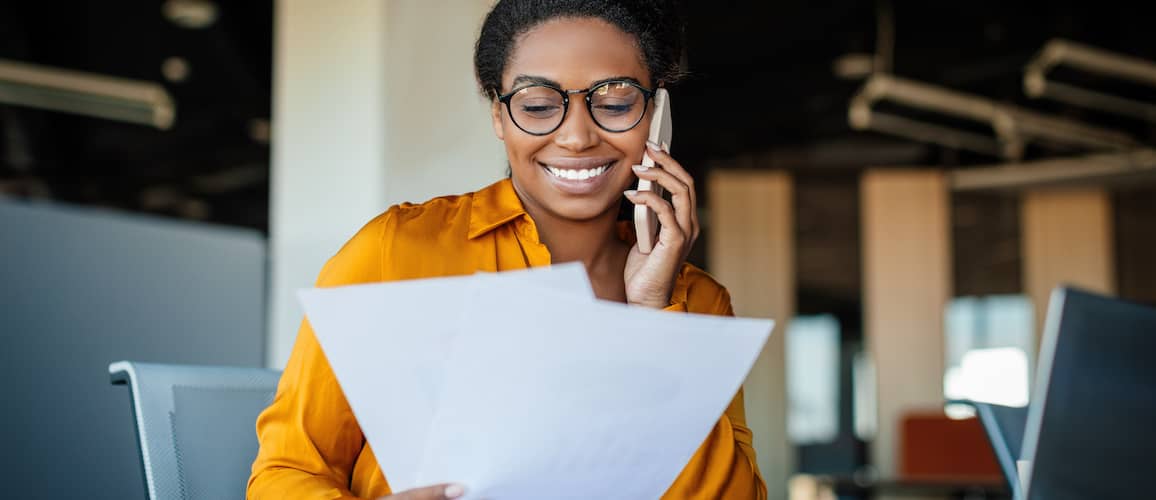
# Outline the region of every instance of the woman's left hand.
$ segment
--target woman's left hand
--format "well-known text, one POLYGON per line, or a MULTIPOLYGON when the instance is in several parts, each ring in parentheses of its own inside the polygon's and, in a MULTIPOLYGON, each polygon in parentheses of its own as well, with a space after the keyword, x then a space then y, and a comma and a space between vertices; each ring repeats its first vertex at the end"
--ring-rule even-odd
POLYGON ((660 224, 659 234, 653 249, 649 254, 640 253, 637 243, 632 247, 627 258, 624 274, 626 296, 628 304, 659 308, 668 307, 676 278, 694 243, 698 238, 700 228, 697 215, 697 202, 693 180, 689 173, 668 154, 648 142, 648 154, 656 165, 649 168, 635 167, 634 171, 639 178, 656 182, 671 194, 671 202, 654 193, 626 191, 627 198, 636 205, 645 205, 655 211, 660 224))

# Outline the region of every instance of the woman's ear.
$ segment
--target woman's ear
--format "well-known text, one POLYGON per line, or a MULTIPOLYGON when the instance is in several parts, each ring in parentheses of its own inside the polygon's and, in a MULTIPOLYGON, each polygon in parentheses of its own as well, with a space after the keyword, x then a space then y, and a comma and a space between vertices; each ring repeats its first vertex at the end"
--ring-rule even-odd
POLYGON ((502 115, 501 113, 503 105, 501 102, 496 99, 491 99, 491 112, 492 124, 496 137, 500 140, 504 141, 504 130, 502 120, 502 115))

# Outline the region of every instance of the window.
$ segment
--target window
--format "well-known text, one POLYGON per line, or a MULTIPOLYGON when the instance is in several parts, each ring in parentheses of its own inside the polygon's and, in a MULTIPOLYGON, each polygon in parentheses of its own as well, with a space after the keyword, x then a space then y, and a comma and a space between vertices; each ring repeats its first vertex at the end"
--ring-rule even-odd
MULTIPOLYGON (((945 317, 945 343, 946 357, 944 381, 944 394, 947 399, 966 399, 1009 406, 1027 406, 1029 397, 1030 355, 1034 350, 1034 324, 1031 300, 1024 295, 996 295, 983 297, 959 297, 948 305, 945 317)), ((966 412, 950 406, 947 414, 958 417, 968 416, 966 412)))
POLYGON ((831 442, 838 437, 839 427, 840 325, 834 317, 829 315, 801 316, 792 319, 786 331, 786 370, 789 405, 788 412, 788 435, 795 444, 817 444, 831 442))

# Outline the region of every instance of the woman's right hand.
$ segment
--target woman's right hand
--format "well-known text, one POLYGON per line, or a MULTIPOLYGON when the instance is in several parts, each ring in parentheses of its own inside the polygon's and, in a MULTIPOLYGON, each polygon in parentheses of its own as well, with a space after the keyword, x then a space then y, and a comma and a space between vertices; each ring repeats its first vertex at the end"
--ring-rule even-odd
POLYGON ((377 500, 452 500, 461 497, 464 493, 464 489, 461 485, 453 484, 440 484, 421 488, 417 488, 397 493, 380 498, 377 500))

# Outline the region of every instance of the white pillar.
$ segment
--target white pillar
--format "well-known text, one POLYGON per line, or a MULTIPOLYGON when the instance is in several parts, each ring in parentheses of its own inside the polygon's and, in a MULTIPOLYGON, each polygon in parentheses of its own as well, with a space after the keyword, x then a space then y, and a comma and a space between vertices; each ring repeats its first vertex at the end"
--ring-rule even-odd
POLYGON ((267 358, 268 367, 282 367, 288 358, 302 314, 294 294, 298 288, 311 286, 321 267, 359 227, 393 203, 474 190, 500 177, 505 171, 504 151, 492 132, 486 104, 475 89, 472 64, 473 43, 490 1, 434 2, 415 0, 321 2, 313 0, 277 0, 275 8, 273 133, 270 226, 270 283, 267 358))
POLYGON ((872 447, 872 460, 883 478, 893 478, 897 472, 899 426, 903 415, 912 410, 941 408, 944 400, 944 311, 951 294, 951 274, 949 194, 943 173, 937 171, 888 169, 865 171, 861 181, 861 225, 864 281, 863 296, 866 345, 874 362, 877 388, 877 432, 872 447))
POLYGON ((787 437, 787 404, 785 362, 785 332, 795 308, 793 196, 793 183, 788 173, 772 171, 736 171, 720 170, 712 173, 710 180, 709 270, 731 293, 736 315, 772 318, 776 320, 775 330, 744 383, 745 406, 748 426, 752 429, 759 468, 767 486, 769 499, 787 499, 787 479, 794 470, 794 449, 787 437))

